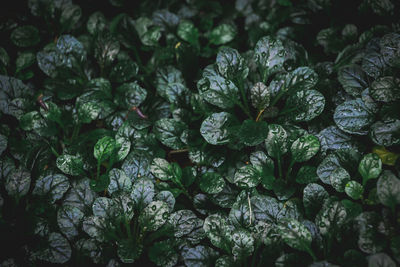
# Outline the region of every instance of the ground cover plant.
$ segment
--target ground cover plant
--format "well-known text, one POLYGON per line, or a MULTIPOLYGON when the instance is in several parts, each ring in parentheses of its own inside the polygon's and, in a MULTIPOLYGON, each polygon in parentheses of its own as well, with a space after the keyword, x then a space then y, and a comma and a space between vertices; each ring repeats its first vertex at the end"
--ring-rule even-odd
POLYGON ((400 264, 400 2, 393 0, 332 1, 328 0, 243 0, 229 1, 185 0, 134 1, 122 0, 28 0, 0 11, 0 239, 1 245, 0 266, 349 266, 393 267, 400 264))

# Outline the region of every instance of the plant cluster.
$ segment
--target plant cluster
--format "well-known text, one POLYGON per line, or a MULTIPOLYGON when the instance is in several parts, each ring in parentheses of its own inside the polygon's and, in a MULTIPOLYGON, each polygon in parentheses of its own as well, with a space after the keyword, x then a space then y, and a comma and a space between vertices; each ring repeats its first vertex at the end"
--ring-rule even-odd
POLYGON ((225 1, 193 0, 127 1, 29 0, 2 16, 0 23, 0 229, 1 242, 0 266, 43 266, 61 264, 68 266, 315 266, 398 266, 400 260, 400 2, 393 0, 336 1, 326 0, 247 0, 225 1))

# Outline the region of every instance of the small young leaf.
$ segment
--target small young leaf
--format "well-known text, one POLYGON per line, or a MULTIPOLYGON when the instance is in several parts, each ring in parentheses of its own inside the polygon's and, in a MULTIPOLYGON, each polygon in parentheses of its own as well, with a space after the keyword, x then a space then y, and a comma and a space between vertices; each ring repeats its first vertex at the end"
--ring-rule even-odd
POLYGON ((382 162, 378 155, 374 153, 370 153, 366 155, 365 155, 361 161, 359 165, 358 170, 361 175, 363 178, 363 185, 365 186, 368 180, 370 179, 374 179, 378 178, 382 170, 382 162))

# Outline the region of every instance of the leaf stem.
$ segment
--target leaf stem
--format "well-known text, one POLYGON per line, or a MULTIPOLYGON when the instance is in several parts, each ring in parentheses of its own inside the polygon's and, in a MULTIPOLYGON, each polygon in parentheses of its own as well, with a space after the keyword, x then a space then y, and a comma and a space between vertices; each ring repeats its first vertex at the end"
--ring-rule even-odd
POLYGON ((291 174, 293 166, 295 163, 296 162, 292 159, 291 159, 288 169, 287 173, 286 174, 285 180, 288 180, 290 174, 291 174))
POLYGON ((256 122, 258 122, 261 117, 261 116, 265 110, 265 108, 261 110, 260 110, 256 118, 256 122))
POLYGON ((278 165, 279 177, 281 180, 282 178, 282 165, 280 153, 277 158, 278 165))

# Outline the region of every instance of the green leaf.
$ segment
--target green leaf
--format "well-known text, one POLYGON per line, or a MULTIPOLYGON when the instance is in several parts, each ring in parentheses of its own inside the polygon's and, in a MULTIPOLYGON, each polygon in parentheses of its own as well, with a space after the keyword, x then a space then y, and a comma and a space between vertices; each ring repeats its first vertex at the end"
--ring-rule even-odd
POLYGON ((319 178, 316 171, 317 171, 317 168, 313 166, 303 165, 305 166, 301 166, 296 176, 296 182, 302 184, 307 184, 317 182, 319 178))
POLYGON ((166 100, 170 103, 175 103, 179 101, 182 101, 184 97, 188 94, 188 90, 185 85, 185 81, 183 75, 181 71, 172 66, 167 66, 158 70, 156 74, 157 88, 157 93, 166 100))
POLYGON ((239 89, 231 80, 227 79, 220 75, 216 73, 207 74, 206 76, 203 72, 203 78, 197 82, 197 87, 199 91, 201 97, 207 102, 220 108, 225 109, 232 108, 239 100, 239 89))
POLYGON ((24 53, 20 53, 17 58, 15 63, 16 67, 16 68, 15 72, 17 73, 24 69, 25 69, 31 66, 36 60, 36 56, 34 53, 30 52, 22 52, 24 53))
POLYGON ((202 228, 203 222, 201 219, 197 218, 195 214, 190 210, 180 210, 171 214, 168 221, 174 228, 174 236, 178 238, 181 238, 185 236, 190 236, 195 229, 195 228, 199 223, 201 226, 201 230, 202 228))
POLYGON ((370 179, 374 179, 378 178, 382 170, 382 162, 378 155, 374 153, 371 153, 364 155, 358 167, 358 170, 361 175, 363 179, 363 185, 365 186, 368 180, 370 179))
POLYGON ((330 177, 333 171, 341 166, 339 162, 339 158, 334 154, 329 154, 328 156, 324 158, 317 168, 317 174, 321 181, 325 183, 326 184, 331 184, 330 179, 330 177))
POLYGON ((261 175, 260 171, 256 168, 250 165, 245 165, 237 170, 235 173, 233 181, 235 184, 241 188, 247 188, 245 189, 256 187, 261 181, 261 175))
POLYGON ((367 108, 364 103, 360 98, 355 99, 347 101, 337 106, 334 115, 334 120, 337 126, 342 130, 351 134, 366 135, 368 131, 369 126, 373 123, 373 116, 367 108))
POLYGON ((385 253, 377 253, 367 257, 368 261, 368 266, 371 267, 396 267, 396 265, 395 261, 391 260, 393 259, 385 253))
POLYGON ((221 112, 219 113, 214 113, 207 117, 202 123, 200 128, 200 132, 204 139, 209 143, 213 145, 221 145, 229 143, 231 140, 231 136, 232 134, 230 130, 233 126, 235 126, 237 121, 234 116, 229 113, 225 112, 221 112))
POLYGON ((110 182, 108 186, 108 192, 111 194, 125 192, 131 192, 132 183, 130 178, 127 176, 123 170, 117 169, 116 170, 115 168, 110 170, 109 175, 110 182))
POLYGON ((282 67, 285 60, 286 53, 286 49, 284 48, 283 44, 280 40, 270 36, 265 36, 260 39, 256 44, 254 51, 254 55, 255 61, 261 69, 258 70, 262 73, 263 82, 265 82, 269 76, 281 70, 282 67))
POLYGON ((216 62, 216 66, 220 74, 226 78, 232 81, 238 81, 240 82, 247 77, 249 70, 246 65, 244 60, 236 49, 231 48, 227 47, 222 47, 219 51, 217 55, 216 62))
POLYGON ((232 253, 234 257, 234 259, 245 259, 253 253, 254 249, 254 239, 251 233, 243 229, 235 229, 232 234, 232 253))
POLYGON ((117 94, 116 99, 113 101, 120 106, 120 107, 128 109, 132 107, 138 107, 145 99, 147 95, 147 91, 143 88, 136 82, 131 82, 133 83, 126 83, 122 85, 117 88, 117 94))
POLYGON ((288 117, 297 122, 302 121, 309 121, 320 115, 323 111, 325 106, 325 99, 323 95, 319 92, 315 90, 301 90, 291 95, 287 100, 285 109, 283 109, 283 113, 287 109, 295 109, 287 115, 288 117))
POLYGON ((350 181, 350 176, 348 172, 344 168, 340 167, 339 167, 332 171, 332 172, 330 175, 330 182, 333 187, 339 192, 344 192, 346 184, 350 181))
POLYGON ((13 169, 7 176, 5 183, 5 188, 7 192, 9 195, 14 197, 19 198, 27 194, 29 190, 31 182, 31 174, 27 171, 20 168, 18 169, 13 169))
POLYGON ((0 155, 6 150, 8 143, 8 138, 5 136, 1 134, 0 135, 0 155))
POLYGON ((152 163, 150 166, 150 170, 156 178, 161 179, 159 180, 167 181, 171 179, 172 174, 170 171, 170 165, 168 161, 164 159, 160 158, 154 158, 152 163))
POLYGON ((380 202, 384 205, 389 207, 393 209, 396 205, 400 204, 400 179, 394 175, 391 171, 387 170, 386 170, 384 171, 383 171, 378 180, 377 185, 377 194, 380 202))
POLYGON ((250 196, 248 192, 244 191, 242 191, 237 197, 235 202, 233 204, 229 213, 229 217, 230 221, 234 226, 239 227, 247 228, 252 225, 252 218, 254 218, 254 215, 251 209, 251 205, 250 196))
POLYGON ((178 256, 177 252, 173 249, 172 249, 175 242, 170 239, 160 241, 153 244, 150 248, 148 252, 148 256, 150 260, 156 264, 158 266, 173 267, 174 265, 175 267, 178 262, 178 256))
POLYGON ((57 223, 62 233, 70 240, 79 235, 80 225, 85 214, 76 207, 71 206, 67 205, 64 205, 58 210, 57 215, 57 223))
POLYGON ((286 74, 283 86, 283 90, 293 93, 293 92, 297 92, 303 90, 307 91, 311 89, 317 84, 318 80, 318 76, 316 72, 312 69, 308 67, 299 67, 292 71, 287 74, 286 74))
POLYGON ((334 237, 339 229, 339 228, 343 226, 347 218, 347 214, 346 210, 341 202, 328 199, 324 204, 323 207, 317 215, 315 222, 322 236, 326 236, 329 235, 334 237))
POLYGON ((115 65, 112 68, 109 76, 111 81, 113 81, 119 83, 127 82, 128 81, 138 74, 139 68, 137 64, 131 60, 130 59, 126 59, 121 61, 120 61, 115 65))
POLYGON ((283 155, 288 151, 288 144, 287 140, 288 138, 288 134, 285 129, 281 126, 276 124, 272 124, 268 125, 269 130, 267 137, 265 140, 265 144, 267 151, 268 155, 274 158, 279 158, 283 155))
POLYGON ((317 137, 312 135, 304 135, 293 142, 293 143, 290 150, 291 150, 292 158, 295 162, 304 162, 310 160, 319 151, 320 145, 319 141, 317 137))
POLYGON ((94 35, 99 32, 101 32, 106 28, 107 24, 107 22, 105 16, 99 11, 97 11, 95 12, 89 16, 89 18, 86 24, 87 31, 91 34, 94 35))
POLYGON ((59 174, 50 174, 52 175, 43 176, 38 179, 33 190, 33 194, 41 196, 50 195, 53 204, 57 200, 61 199, 70 187, 70 184, 68 179, 65 175, 59 174))
POLYGON ((113 213, 115 213, 115 210, 113 206, 113 201, 111 198, 103 197, 99 197, 95 199, 92 208, 93 213, 96 217, 105 218, 103 219, 112 218, 113 213))
POLYGON ((99 64, 101 68, 106 68, 105 67, 110 65, 116 58, 120 50, 120 45, 118 41, 108 32, 103 32, 99 34, 98 34, 95 40, 94 45, 94 56, 99 64))
POLYGON ((34 254, 38 259, 52 263, 61 264, 65 263, 70 259, 72 252, 70 245, 67 239, 63 237, 60 233, 53 232, 48 235, 47 241, 48 247, 34 254))
POLYGON ((368 87, 368 83, 367 78, 365 74, 361 68, 357 65, 353 64, 354 65, 349 65, 344 67, 339 70, 338 75, 338 79, 345 91, 349 94, 355 97, 359 97, 364 89, 368 87))
POLYGON ((210 33, 209 37, 210 43, 214 44, 215 45, 219 45, 228 43, 234 39, 237 33, 237 31, 235 27, 230 24, 220 24, 220 25, 214 28, 210 33))
POLYGON ((68 205, 76 207, 83 211, 90 209, 91 209, 93 201, 94 201, 97 196, 95 192, 91 189, 89 184, 90 180, 86 178, 78 180, 72 182, 72 187, 67 193, 64 200, 64 205, 68 205))
POLYGON ((266 138, 268 133, 268 126, 266 122, 265 121, 261 121, 257 122, 248 119, 243 122, 239 130, 238 135, 238 136, 245 145, 250 146, 255 146, 262 143, 266 138))
POLYGON ((229 252, 231 251, 231 231, 227 223, 225 218, 221 215, 217 214, 214 214, 209 216, 205 219, 203 227, 206 234, 212 244, 217 247, 229 252))
POLYGON ((257 82, 250 90, 250 96, 253 107, 260 111, 268 107, 270 103, 271 97, 271 93, 269 89, 265 84, 261 82, 257 82))
POLYGON ((303 202, 305 209, 307 215, 312 218, 318 213, 322 206, 324 202, 329 196, 328 192, 321 185, 314 183, 310 183, 304 188, 303 193, 303 202))
POLYGON ((370 76, 374 78, 377 78, 383 74, 387 65, 385 61, 383 56, 379 53, 375 51, 368 51, 363 57, 362 64, 362 68, 365 73, 370 76))
POLYGON ((187 42, 193 45, 197 45, 198 43, 199 32, 198 30, 192 22, 187 20, 181 20, 177 28, 177 33, 178 37, 187 42))
POLYGON ((400 35, 397 33, 393 32, 385 35, 380 39, 380 43, 381 53, 383 57, 385 62, 392 66, 397 66, 397 68, 400 64, 400 51, 399 47, 400 39, 400 35))
POLYGON ((318 136, 321 146, 321 152, 325 152, 329 150, 334 150, 350 148, 352 147, 352 139, 350 135, 342 131, 338 128, 335 126, 330 126, 326 128, 319 132, 318 136))
POLYGON ((156 46, 158 42, 161 37, 161 28, 158 26, 154 26, 152 21, 148 18, 144 17, 139 17, 135 22, 134 26, 137 32, 142 43, 147 46, 156 46))
POLYGON ((11 77, 0 75, 0 110, 4 113, 15 117, 18 119, 27 111, 30 106, 31 97, 33 97, 33 90, 26 85, 20 80, 11 77))
POLYGON ((280 221, 278 225, 278 230, 284 242, 292 248, 310 253, 313 255, 311 249, 312 236, 310 232, 307 227, 302 224, 298 221, 294 219, 285 219, 280 221))
POLYGON ((377 101, 386 102, 384 103, 391 102, 392 102, 400 99, 400 79, 391 76, 387 76, 385 77, 381 77, 377 79, 373 82, 372 83, 369 89, 370 94, 373 99, 377 101))
POLYGON ((204 192, 210 194, 216 194, 222 191, 225 186, 225 182, 223 178, 220 174, 213 172, 205 172, 201 177, 199 184, 200 189, 204 192))
POLYGON ((106 136, 98 140, 94 147, 94 151, 93 154, 96 159, 100 162, 103 162, 111 158, 115 153, 117 148, 115 139, 109 136, 106 136))
POLYGON ((76 25, 80 19, 82 14, 82 10, 81 9, 78 5, 71 4, 67 4, 62 10, 62 12, 60 18, 60 23, 62 26, 62 31, 68 31, 76 27, 76 25))
POLYGON ((194 266, 203 267, 212 266, 218 254, 217 252, 212 249, 212 248, 201 245, 196 245, 198 246, 190 248, 188 247, 184 247, 181 253, 184 262, 186 266, 194 266))
POLYGON ((21 47, 28 47, 33 46, 39 43, 40 41, 39 30, 35 27, 31 25, 27 25, 25 26, 21 26, 13 30, 10 37, 11 40, 16 46, 21 47))
POLYGON ((144 231, 155 231, 161 227, 167 220, 169 216, 169 211, 168 206, 165 202, 159 201, 153 201, 148 204, 148 205, 139 216, 139 222, 144 231))
POLYGON ((400 138, 399 134, 400 130, 400 120, 388 120, 386 121, 379 121, 373 124, 370 129, 370 136, 373 142, 376 144, 383 146, 389 146, 396 145, 400 144, 400 138))
POLYGON ((361 198, 363 194, 364 190, 363 186, 359 183, 355 181, 350 181, 346 184, 345 189, 345 191, 347 195, 356 200, 361 198))
POLYGON ((76 176, 84 173, 83 167, 83 163, 81 158, 77 156, 65 154, 64 154, 57 157, 56 164, 59 169, 66 174, 73 175, 71 176, 76 176))
POLYGON ((141 178, 134 183, 132 188, 131 195, 132 200, 139 206, 144 207, 152 201, 155 194, 154 186, 153 182, 149 179, 145 178, 141 178))
POLYGON ((155 122, 154 126, 153 131, 157 139, 164 145, 173 149, 181 149, 185 146, 180 139, 182 132, 186 129, 186 125, 181 121, 173 119, 164 118, 155 122))

